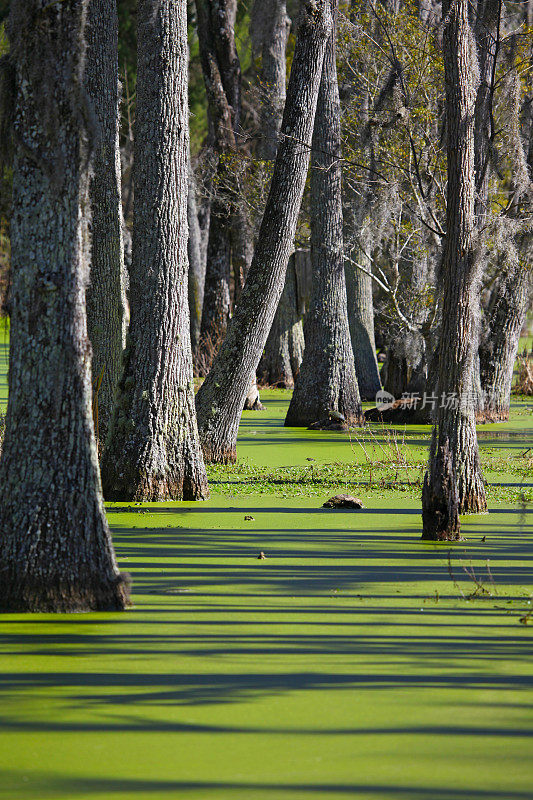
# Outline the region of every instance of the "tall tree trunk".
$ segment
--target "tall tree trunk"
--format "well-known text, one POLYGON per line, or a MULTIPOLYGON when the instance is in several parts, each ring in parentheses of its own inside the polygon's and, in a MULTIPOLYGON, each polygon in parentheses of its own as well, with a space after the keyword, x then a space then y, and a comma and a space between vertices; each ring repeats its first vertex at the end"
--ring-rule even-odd
POLYGON ((498 55, 501 0, 477 0, 476 17, 473 28, 475 36, 479 67, 479 82, 475 104, 474 149, 476 189, 475 200, 475 211, 478 227, 481 228, 488 212, 490 167, 489 162, 490 145, 493 133, 492 109, 496 60, 498 55))
MULTIPOLYGON (((370 168, 367 181, 362 194, 357 194, 347 181, 344 185, 344 239, 345 250, 351 251, 345 263, 345 274, 347 297, 349 326, 360 398, 374 400, 381 387, 381 383, 376 354, 375 339, 372 277, 356 267, 353 262, 359 263, 372 273, 372 264, 371 207, 375 193, 374 178, 375 158, 373 145, 366 147, 370 168)), ((370 101, 368 88, 362 86, 358 80, 353 79, 348 93, 361 96, 360 112, 368 123, 370 101)), ((358 30, 358 4, 351 0, 349 12, 350 19, 358 30)))
POLYGON ((475 223, 474 212, 475 179, 474 162, 474 110, 476 98, 476 58, 473 38, 468 19, 468 0, 445 1, 444 58, 446 92, 448 185, 447 190, 447 231, 442 272, 443 296, 442 324, 439 355, 438 395, 447 399, 438 405, 428 468, 423 487, 423 538, 435 540, 454 540, 460 537, 459 513, 486 511, 486 499, 479 458, 472 390, 474 362, 478 338, 476 319, 480 263, 476 257, 474 238, 475 223))
POLYGON ((130 285, 131 316, 123 375, 102 468, 105 495, 111 499, 123 500, 204 499, 207 495, 207 481, 199 444, 194 408, 187 286, 188 120, 187 65, 187 10, 185 0, 140 0, 138 7, 138 41, 133 260, 130 285))
POLYGON ((509 418, 510 398, 513 372, 518 350, 520 334, 524 324, 527 313, 531 306, 532 275, 530 268, 518 263, 511 274, 504 282, 504 286, 496 286, 494 299, 489 310, 489 314, 487 335, 482 338, 479 352, 483 397, 484 401, 483 416, 484 421, 493 422, 504 421, 509 418))
MULTIPOLYGON (((479 352, 482 405, 478 420, 491 422, 507 420, 509 416, 511 387, 520 334, 528 311, 531 306, 533 283, 531 263, 533 253, 531 233, 523 223, 528 214, 533 173, 533 111, 523 93, 522 78, 518 75, 515 48, 512 44, 507 58, 510 68, 507 74, 508 83, 505 87, 508 98, 507 114, 511 117, 507 123, 514 129, 513 156, 515 162, 511 170, 508 213, 516 227, 514 241, 507 242, 505 252, 499 254, 498 280, 494 284, 485 319, 486 324, 481 338, 479 352), (523 145, 523 132, 525 128, 529 136, 529 153, 523 145)), ((533 65, 533 48, 530 61, 533 65)))
POLYGON ((126 580, 118 571, 102 499, 91 406, 91 370, 85 304, 89 270, 89 188, 94 130, 87 126, 84 67, 87 0, 75 0, 51 5, 45 0, 13 0, 7 24, 11 55, 17 67, 18 93, 15 123, 16 141, 11 232, 13 290, 10 341, 9 395, 5 436, 0 463, 0 609, 14 611, 55 612, 124 609, 128 596, 126 580))
POLYGON ((234 34, 237 5, 236 0, 196 0, 197 24, 201 59, 208 104, 209 138, 216 166, 213 182, 214 197, 211 203, 203 309, 202 313, 199 370, 204 376, 209 371, 213 356, 225 335, 231 310, 230 288, 231 270, 231 245, 234 210, 230 189, 235 181, 228 156, 236 151, 235 131, 239 128, 241 104, 241 75, 234 34))
POLYGON ((92 241, 90 280, 87 292, 87 323, 89 336, 93 349, 92 371, 93 381, 97 388, 94 398, 97 442, 104 446, 112 414, 116 390, 122 367, 122 355, 125 342, 125 319, 124 252, 122 232, 121 173, 119 142, 118 23, 116 0, 91 0, 88 4, 86 85, 98 120, 99 134, 95 147, 93 170, 90 187, 90 198, 92 213, 91 237, 92 241))
POLYGON ((340 108, 335 59, 335 32, 332 31, 326 50, 316 113, 312 146, 311 197, 311 253, 313 265, 313 278, 310 308, 306 318, 304 355, 285 421, 286 426, 309 425, 316 422, 328 424, 330 411, 342 414, 347 423, 359 423, 363 416, 357 383, 348 320, 343 245, 340 108))
MULTIPOLYGON (((356 267, 347 260, 345 267, 348 316, 351 340, 359 391, 361 398, 367 400, 374 400, 381 387, 381 382, 378 367, 374 334, 374 314, 372 284, 372 277, 356 267)), ((359 249, 354 260, 363 265, 368 271, 372 270, 371 260, 363 250, 359 249)))
POLYGON ((305 346, 302 319, 302 309, 299 304, 295 263, 295 252, 289 259, 284 288, 265 347, 258 369, 258 377, 260 382, 267 385, 274 385, 281 388, 293 388, 295 379, 299 371, 303 356, 305 346))
MULTIPOLYGON (((285 0, 255 0, 251 20, 251 32, 253 56, 261 55, 261 67, 258 79, 261 106, 258 156, 265 161, 274 161, 277 151, 279 133, 286 96, 286 49, 291 23, 287 13, 285 0)), ((284 290, 269 334, 260 366, 261 380, 267 383, 292 388, 303 354, 303 328, 297 312, 294 264, 288 270, 284 290)))
POLYGON ((253 259, 239 304, 229 326, 226 338, 213 364, 212 369, 197 395, 198 421, 204 454, 209 461, 230 462, 235 460, 237 435, 242 406, 265 344, 283 288, 288 259, 292 247, 309 161, 309 153, 324 52, 331 28, 331 12, 329 0, 304 0, 281 130, 284 137, 279 145, 269 194, 253 259))
POLYGON ((258 157, 271 162, 276 158, 279 129, 282 119, 286 93, 286 50, 291 24, 286 8, 286 0, 255 0, 252 12, 251 26, 252 42, 255 56, 259 51, 261 55, 261 68, 259 77, 260 99, 260 137, 258 149, 258 157))
POLYGON ((187 209, 189 230, 188 247, 188 259, 189 263, 188 278, 188 287, 190 322, 191 344, 193 354, 196 353, 199 344, 205 281, 205 261, 202 256, 202 236, 198 216, 196 196, 196 183, 193 168, 189 158, 189 176, 187 209))
MULTIPOLYGON (((201 322, 200 345, 201 354, 198 359, 198 371, 201 376, 206 376, 211 366, 213 358, 226 334, 227 326, 231 311, 230 281, 231 277, 231 230, 227 202, 219 197, 214 197, 211 202, 203 302, 201 322)), ((217 174, 217 185, 221 176, 217 174)))

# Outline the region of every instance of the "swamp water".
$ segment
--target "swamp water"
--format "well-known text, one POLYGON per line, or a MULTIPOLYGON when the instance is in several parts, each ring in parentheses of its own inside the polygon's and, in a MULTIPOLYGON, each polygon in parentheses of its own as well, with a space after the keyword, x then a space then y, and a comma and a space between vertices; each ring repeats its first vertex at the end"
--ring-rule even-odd
POLYGON ((533 444, 531 408, 517 401, 509 424, 483 427, 481 440, 489 479, 501 485, 492 490, 489 515, 464 518, 465 541, 452 547, 420 543, 420 491, 415 482, 425 455, 428 431, 422 427, 393 435, 378 427, 371 436, 358 434, 366 449, 345 434, 319 433, 282 428, 288 393, 265 392, 266 412, 243 415, 237 467, 211 470, 212 497, 208 502, 108 506, 120 567, 132 574, 135 607, 125 614, 0 615, 0 797, 11 800, 162 800, 166 798, 289 800, 318 797, 380 800, 523 800, 533 797, 533 618, 523 624, 532 604, 533 521, 527 499, 532 472, 505 466, 533 444), (356 512, 321 509, 323 501, 345 488, 361 497, 367 508, 356 512))

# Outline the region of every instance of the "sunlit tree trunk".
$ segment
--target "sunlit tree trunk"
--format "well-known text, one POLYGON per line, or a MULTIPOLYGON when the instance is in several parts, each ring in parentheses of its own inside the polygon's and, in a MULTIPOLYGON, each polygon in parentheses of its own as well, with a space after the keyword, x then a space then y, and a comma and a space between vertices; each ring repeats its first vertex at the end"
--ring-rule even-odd
MULTIPOLYGON (((285 0, 255 0, 250 27, 253 55, 260 60, 261 66, 258 77, 260 100, 260 123, 259 140, 257 152, 260 158, 267 162, 275 160, 286 94, 286 51, 291 22, 287 15, 285 0)), ((288 269, 285 285, 259 367, 261 382, 292 388, 303 356, 303 328, 297 307, 294 265, 288 269)))
MULTIPOLYGON (((381 388, 381 382, 377 362, 374 329, 374 313, 372 283, 372 277, 347 261, 345 265, 348 316, 351 340, 359 392, 362 399, 373 400, 381 388)), ((362 249, 358 249, 353 260, 357 261, 370 272, 372 271, 371 259, 362 249)))
POLYGON ((475 182, 474 157, 474 114, 477 84, 477 64, 474 41, 468 18, 468 0, 455 0, 451 4, 447 1, 444 10, 446 21, 444 28, 444 57, 446 92, 448 184, 447 191, 447 231, 442 272, 443 297, 442 326, 439 349, 438 395, 446 400, 439 402, 432 439, 430 457, 423 490, 423 539, 457 539, 460 535, 459 513, 486 511, 486 499, 478 452, 473 396, 473 371, 478 339, 477 314, 480 263, 476 257, 474 237, 475 225, 474 204, 475 182))
POLYGON ((205 260, 202 253, 202 235, 199 223, 196 196, 196 183, 193 169, 191 164, 189 165, 188 203, 187 207, 189 231, 188 246, 188 258, 189 262, 188 281, 189 310, 190 316, 191 346, 194 355, 199 345, 205 281, 205 260))
POLYGON ((87 336, 86 289, 89 278, 89 248, 91 148, 96 145, 96 132, 87 116, 84 76, 87 0, 75 0, 51 5, 45 0, 13 0, 7 24, 12 56, 16 60, 18 91, 15 125, 16 143, 11 231, 13 293, 10 338, 9 395, 5 436, 0 463, 0 609, 13 611, 58 612, 123 609, 127 602, 127 583, 118 570, 103 505, 91 408, 91 347, 87 336))
POLYGON ((491 422, 506 421, 509 417, 511 388, 514 368, 519 346, 520 335, 532 300, 533 276, 530 265, 517 264, 508 277, 502 281, 503 285, 495 287, 493 300, 489 309, 487 331, 481 342, 479 352, 482 391, 484 404, 482 411, 484 421, 491 422))
POLYGON ((287 15, 286 0, 255 0, 252 13, 251 28, 252 45, 254 49, 254 55, 260 55, 261 65, 259 76, 260 110, 260 138, 258 148, 259 157, 268 161, 274 161, 277 152, 279 128, 282 120, 286 91, 286 49, 291 23, 287 15))
POLYGON ((124 500, 202 499, 207 496, 207 480, 199 443, 195 414, 189 323, 187 276, 188 266, 187 253, 188 231, 187 218, 188 174, 187 8, 185 0, 140 0, 138 7, 138 42, 133 253, 130 286, 131 323, 129 327, 124 369, 111 430, 102 465, 104 492, 109 499, 124 500))
POLYGON ((235 461, 238 426, 244 400, 264 347, 283 288, 287 264, 293 242, 308 166, 315 111, 326 43, 331 29, 331 13, 328 0, 304 0, 302 9, 281 131, 282 139, 279 145, 270 190, 252 263, 238 306, 228 328, 228 333, 209 374, 197 395, 198 422, 205 456, 209 461, 226 462, 235 461))
POLYGON ((362 410, 355 371, 348 321, 343 245, 340 108, 335 60, 335 35, 332 31, 325 54, 312 143, 311 180, 311 251, 313 274, 310 308, 306 317, 304 354, 285 422, 287 426, 309 425, 315 422, 328 422, 330 412, 337 412, 343 416, 348 424, 362 420, 362 410))

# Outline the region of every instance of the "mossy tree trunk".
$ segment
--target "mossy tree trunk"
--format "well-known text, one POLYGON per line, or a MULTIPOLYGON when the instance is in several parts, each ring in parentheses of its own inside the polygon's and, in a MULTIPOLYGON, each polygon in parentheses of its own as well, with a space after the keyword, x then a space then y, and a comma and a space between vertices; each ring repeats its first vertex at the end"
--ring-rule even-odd
POLYGON ((89 275, 89 247, 91 150, 97 132, 90 126, 84 84, 87 0, 70 0, 52 5, 44 0, 13 0, 7 22, 11 56, 17 68, 18 95, 15 122, 16 140, 11 231, 13 292, 10 338, 9 395, 5 436, 0 463, 0 609, 13 611, 58 612, 123 609, 128 600, 127 583, 118 571, 102 499, 91 406, 91 347, 87 336, 86 291, 89 275))
POLYGON ((299 426, 328 420, 331 411, 340 413, 348 423, 359 423, 363 417, 356 376, 348 322, 343 243, 340 107, 335 60, 335 33, 332 31, 326 50, 318 100, 312 144, 311 199, 311 253, 313 268, 313 277, 310 307, 306 318, 304 355, 285 421, 286 426, 299 426))
POLYGON ((129 327, 124 369, 111 430, 102 465, 105 497, 115 500, 204 499, 207 495, 207 480, 199 443, 194 406, 188 303, 187 217, 188 175, 187 7, 185 0, 140 0, 138 7, 138 42, 133 255, 130 283, 131 322, 129 327))
POLYGON ((475 421, 473 389, 474 363, 478 343, 477 318, 480 262, 476 257, 474 238, 475 225, 474 208, 475 186, 474 155, 474 110, 476 99, 476 60, 474 43, 469 21, 467 0, 446 1, 444 11, 446 22, 444 29, 444 55, 446 98, 448 186, 447 191, 447 230, 442 271, 443 296, 442 305, 442 324, 439 348, 438 397, 445 396, 445 403, 439 401, 432 439, 429 463, 423 486, 423 538, 434 540, 454 540, 460 537, 459 512, 480 512, 486 510, 486 499, 479 458, 475 421))
POLYGON ((329 0, 305 0, 301 5, 302 9, 296 47, 289 82, 279 145, 269 194, 251 267, 236 311, 230 322, 226 338, 214 362, 210 373, 197 394, 198 421, 204 454, 209 461, 230 462, 235 460, 238 427, 244 400, 264 347, 283 288, 287 264, 293 242, 308 166, 315 111, 325 49, 331 28, 331 12, 329 0))
POLYGON ((124 251, 122 231, 121 186, 121 170, 119 144, 118 21, 116 0, 91 0, 88 4, 87 35, 87 62, 86 66, 87 90, 98 119, 99 132, 95 147, 93 170, 90 187, 90 198, 92 214, 91 237, 92 241, 90 279, 87 294, 87 318, 88 332, 93 350, 92 369, 94 386, 99 388, 94 398, 97 439, 103 450, 112 414, 117 385, 121 375, 123 350, 125 342, 125 320, 124 251))

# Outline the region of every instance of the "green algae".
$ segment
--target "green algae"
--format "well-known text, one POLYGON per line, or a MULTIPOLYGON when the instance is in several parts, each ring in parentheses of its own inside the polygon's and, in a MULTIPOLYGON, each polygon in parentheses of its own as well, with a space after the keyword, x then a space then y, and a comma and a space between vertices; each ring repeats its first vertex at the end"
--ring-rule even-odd
MULTIPOLYGON (((532 444, 533 428, 526 404, 517 404, 509 424, 482 427, 481 450, 492 482, 511 495, 492 500, 489 514, 464 518, 464 541, 452 546, 421 543, 419 489, 379 485, 369 485, 365 456, 348 435, 283 428, 287 392, 263 392, 266 412, 243 414, 236 468, 212 468, 212 498, 204 503, 109 504, 108 510, 120 566, 132 574, 135 607, 126 614, 0 615, 0 798, 68 800, 161 800, 171 798, 284 800, 353 797, 371 800, 524 800, 531 797, 533 774, 531 751, 533 688, 532 649, 531 585, 533 523, 528 502, 515 503, 515 488, 525 492, 531 480, 527 458, 519 455, 532 444), (355 512, 323 509, 321 505, 349 473, 366 509, 355 512)), ((417 427, 406 430, 402 446, 409 464, 424 464, 429 428, 417 427)))

